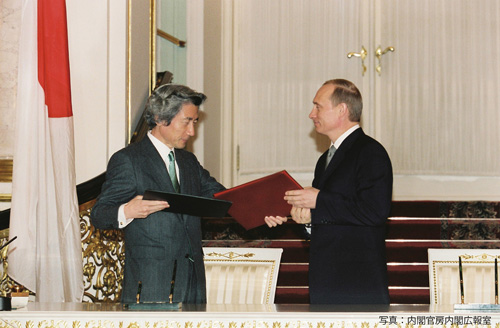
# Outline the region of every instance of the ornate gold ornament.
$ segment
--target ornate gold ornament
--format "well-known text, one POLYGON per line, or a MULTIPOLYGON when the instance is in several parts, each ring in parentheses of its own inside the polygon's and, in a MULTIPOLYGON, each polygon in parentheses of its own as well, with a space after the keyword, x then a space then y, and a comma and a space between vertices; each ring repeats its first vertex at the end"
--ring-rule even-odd
POLYGON ((466 254, 464 255, 460 255, 460 257, 464 260, 480 260, 485 261, 490 260, 494 260, 495 258, 500 259, 500 256, 497 256, 489 254, 483 253, 484 254, 476 255, 470 255, 466 254))
POLYGON ((245 258, 251 258, 255 256, 255 254, 253 253, 240 254, 230 251, 231 252, 224 253, 220 253, 212 252, 205 255, 207 256, 214 257, 218 257, 230 259, 234 259, 242 257, 245 258))
POLYGON ((121 288, 123 277, 123 272, 125 255, 124 248, 123 232, 120 230, 100 230, 93 227, 90 223, 90 209, 80 213, 83 256, 84 296, 84 301, 97 302, 119 302, 121 295, 121 288))
MULTIPOLYGON (((11 293, 13 288, 16 284, 8 275, 8 262, 7 255, 9 246, 3 248, 0 252, 0 259, 1 263, 0 270, 0 296, 5 296, 11 293)), ((0 231, 0 246, 4 245, 8 242, 9 232, 9 228, 4 230, 0 231)))

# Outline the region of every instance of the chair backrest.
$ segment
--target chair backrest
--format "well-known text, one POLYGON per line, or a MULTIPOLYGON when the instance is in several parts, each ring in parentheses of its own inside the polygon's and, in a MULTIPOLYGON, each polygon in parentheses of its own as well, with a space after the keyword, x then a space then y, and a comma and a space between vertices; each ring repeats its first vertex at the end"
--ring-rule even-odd
POLYGON ((428 249, 430 297, 430 304, 456 304, 461 303, 459 263, 459 257, 461 257, 464 294, 464 303, 483 303, 494 304, 495 298, 495 258, 500 259, 500 249, 428 249))
POLYGON ((281 257, 283 249, 279 248, 236 248, 214 247, 203 247, 206 274, 207 288, 207 304, 270 304, 274 303, 277 279, 281 257))

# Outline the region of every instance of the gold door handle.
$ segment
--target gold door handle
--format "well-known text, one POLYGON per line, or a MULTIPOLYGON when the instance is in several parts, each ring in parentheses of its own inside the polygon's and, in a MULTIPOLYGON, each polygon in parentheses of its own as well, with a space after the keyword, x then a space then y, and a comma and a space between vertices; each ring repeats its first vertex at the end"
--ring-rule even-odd
POLYGON ((364 62, 364 61, 367 56, 367 52, 363 45, 360 52, 361 53, 349 52, 347 55, 348 58, 354 57, 358 57, 361 58, 361 63, 363 71, 362 72, 363 77, 365 73, 367 69, 367 68, 364 62))
POLYGON ((382 50, 380 46, 378 46, 375 52, 375 56, 376 56, 378 62, 376 68, 376 70, 379 76, 381 75, 381 59, 382 55, 383 55, 390 51, 390 52, 394 52, 395 48, 391 46, 386 48, 387 49, 382 50))

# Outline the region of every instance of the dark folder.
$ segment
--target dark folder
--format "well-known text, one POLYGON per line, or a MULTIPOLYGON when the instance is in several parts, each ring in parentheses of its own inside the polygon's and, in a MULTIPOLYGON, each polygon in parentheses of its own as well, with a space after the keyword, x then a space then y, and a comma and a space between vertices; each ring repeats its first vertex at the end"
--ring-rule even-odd
POLYGON ((230 201, 215 199, 183 194, 175 193, 146 190, 143 196, 143 200, 160 200, 167 201, 171 207, 164 209, 164 211, 190 215, 196 216, 215 217, 223 217, 227 216, 227 212, 231 205, 230 201))
POLYGON ((285 192, 290 190, 303 189, 285 170, 280 172, 255 180, 215 194, 216 199, 231 201, 233 204, 228 212, 235 220, 248 230, 265 224, 264 216, 289 216, 292 206, 287 203, 284 199, 285 192))

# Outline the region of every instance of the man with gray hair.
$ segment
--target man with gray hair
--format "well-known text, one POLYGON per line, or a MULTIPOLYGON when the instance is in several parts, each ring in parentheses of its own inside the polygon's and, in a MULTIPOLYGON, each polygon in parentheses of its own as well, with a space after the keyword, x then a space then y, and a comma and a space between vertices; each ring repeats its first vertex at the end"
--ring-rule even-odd
POLYGON ((225 189, 200 164, 194 154, 184 150, 189 138, 195 135, 195 128, 199 115, 199 106, 205 101, 206 96, 182 85, 167 84, 157 88, 149 98, 146 107, 146 120, 150 129, 144 139, 115 153, 109 161, 106 176, 106 180, 91 214, 91 222, 98 229, 123 229, 125 237, 125 264, 122 294, 122 302, 127 303, 135 302, 139 285, 141 285, 141 302, 163 302, 169 300, 171 281, 175 269, 176 277, 173 302, 194 303, 206 303, 206 287, 201 238, 201 223, 199 217, 162 211, 170 206, 166 201, 143 200, 143 195, 146 190, 173 192, 204 197, 213 197, 213 194, 225 189))

